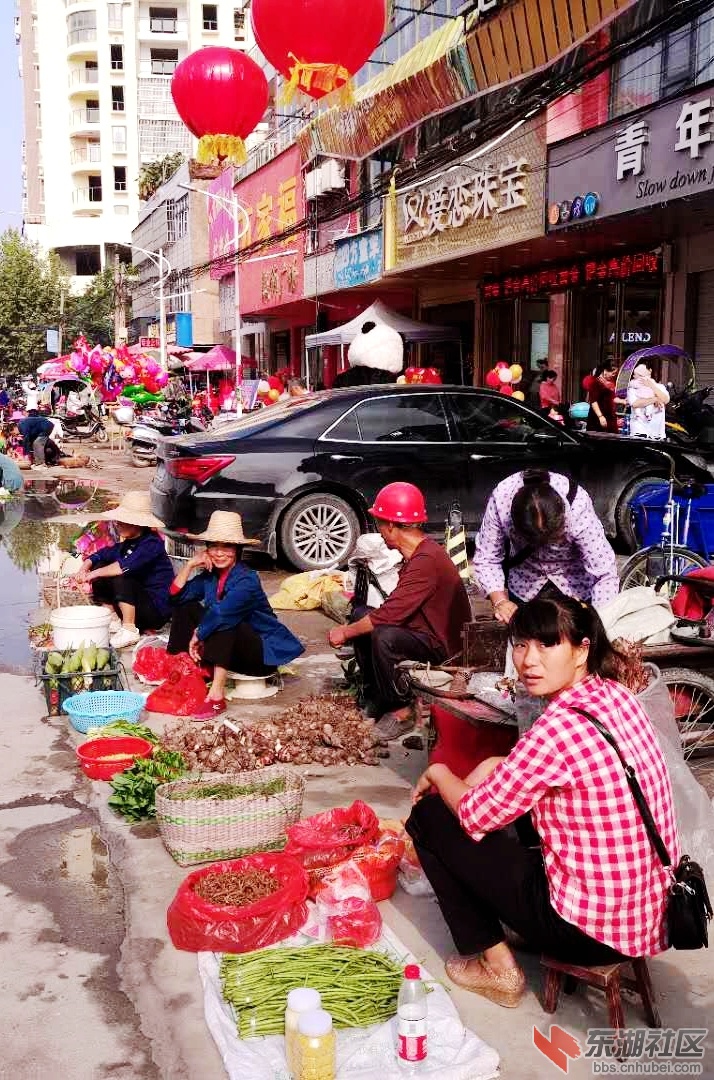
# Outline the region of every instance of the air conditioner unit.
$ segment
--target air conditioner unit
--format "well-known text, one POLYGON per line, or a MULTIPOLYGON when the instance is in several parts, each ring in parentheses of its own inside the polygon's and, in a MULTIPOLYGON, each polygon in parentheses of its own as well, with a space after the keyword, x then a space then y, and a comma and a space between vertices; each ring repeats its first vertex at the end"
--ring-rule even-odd
POLYGON ((306 199, 309 201, 320 197, 325 193, 322 179, 322 170, 318 168, 306 173, 305 177, 306 199))
POLYGON ((322 178, 322 188, 324 192, 342 190, 345 188, 345 170, 344 165, 334 159, 328 159, 321 165, 320 170, 322 178))

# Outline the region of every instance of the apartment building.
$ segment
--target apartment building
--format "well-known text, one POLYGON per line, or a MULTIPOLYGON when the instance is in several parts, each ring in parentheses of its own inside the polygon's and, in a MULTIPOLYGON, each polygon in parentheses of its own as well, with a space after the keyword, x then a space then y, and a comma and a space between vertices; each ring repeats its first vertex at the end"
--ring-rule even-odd
POLYGON ((120 252, 126 258, 140 211, 137 178, 142 166, 177 150, 190 155, 193 140, 175 111, 170 92, 171 75, 182 58, 199 48, 219 44, 242 48, 252 45, 246 0, 218 0, 214 3, 189 0, 168 3, 146 0, 18 0, 20 65, 23 87, 25 131, 25 231, 45 251, 57 251, 78 289, 120 252))

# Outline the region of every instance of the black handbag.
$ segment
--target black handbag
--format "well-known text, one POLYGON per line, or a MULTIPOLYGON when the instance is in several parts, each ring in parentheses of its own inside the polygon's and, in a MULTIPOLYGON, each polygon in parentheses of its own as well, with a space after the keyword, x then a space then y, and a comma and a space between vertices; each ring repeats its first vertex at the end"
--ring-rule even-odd
POLYGON ((587 711, 573 707, 579 713, 591 722, 614 749, 624 769, 627 781, 653 847, 662 864, 668 869, 671 879, 665 916, 668 946, 680 950, 693 950, 708 946, 708 923, 712 918, 713 912, 702 868, 687 855, 683 855, 675 869, 655 823, 633 768, 623 757, 616 741, 610 731, 587 711))

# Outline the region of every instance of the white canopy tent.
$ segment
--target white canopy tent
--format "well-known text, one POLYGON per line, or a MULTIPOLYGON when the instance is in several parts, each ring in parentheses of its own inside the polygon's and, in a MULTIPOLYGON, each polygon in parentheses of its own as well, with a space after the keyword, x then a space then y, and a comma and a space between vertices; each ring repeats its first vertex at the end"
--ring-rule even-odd
MULTIPOLYGON (((327 331, 306 336, 305 341, 306 354, 309 349, 322 346, 339 345, 341 352, 341 367, 344 368, 344 348, 350 344, 361 331, 364 324, 371 321, 377 324, 387 325, 401 334, 406 342, 421 343, 458 342, 461 356, 461 339, 459 331, 455 328, 428 324, 398 314, 378 299, 361 313, 347 323, 327 331)), ((306 357, 306 370, 309 374, 309 364, 306 357)))

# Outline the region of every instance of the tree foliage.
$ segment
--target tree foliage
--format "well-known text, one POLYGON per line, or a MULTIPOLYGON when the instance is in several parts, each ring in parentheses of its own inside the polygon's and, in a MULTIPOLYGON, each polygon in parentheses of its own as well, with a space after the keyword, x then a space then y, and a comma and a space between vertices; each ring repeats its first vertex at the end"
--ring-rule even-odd
POLYGON ((167 181, 178 169, 185 160, 184 156, 180 151, 165 156, 159 160, 147 164, 142 167, 138 178, 139 196, 142 201, 146 201, 151 198, 161 185, 167 181))
POLYGON ((46 358, 46 327, 56 327, 59 323, 63 292, 67 294, 69 286, 68 278, 56 256, 42 257, 35 245, 24 239, 17 230, 7 229, 0 237, 0 373, 22 374, 34 371, 46 358))
MULTIPOLYGON (((114 318, 116 304, 121 297, 128 303, 129 292, 126 279, 136 275, 135 269, 129 265, 121 265, 119 279, 115 280, 115 267, 107 266, 92 278, 86 290, 80 295, 70 297, 66 307, 64 322, 63 351, 67 351, 72 341, 82 334, 93 344, 110 345, 114 344, 114 318)), ((126 312, 126 319, 130 319, 130 313, 126 312)))

